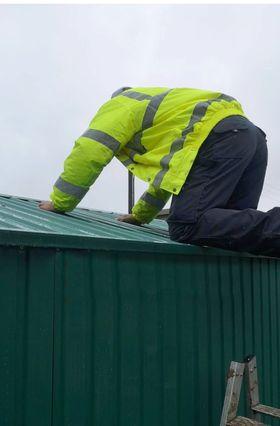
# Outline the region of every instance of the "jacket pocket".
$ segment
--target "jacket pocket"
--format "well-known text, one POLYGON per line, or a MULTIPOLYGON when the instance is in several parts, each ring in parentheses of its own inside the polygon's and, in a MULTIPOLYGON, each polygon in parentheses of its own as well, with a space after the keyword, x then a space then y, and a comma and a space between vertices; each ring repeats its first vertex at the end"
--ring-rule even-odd
POLYGON ((242 147, 246 138, 249 137, 249 130, 252 126, 250 122, 245 118, 241 116, 233 116, 225 119, 218 123, 213 129, 213 133, 215 141, 213 145, 211 156, 214 161, 232 160, 241 159, 243 150, 242 147))

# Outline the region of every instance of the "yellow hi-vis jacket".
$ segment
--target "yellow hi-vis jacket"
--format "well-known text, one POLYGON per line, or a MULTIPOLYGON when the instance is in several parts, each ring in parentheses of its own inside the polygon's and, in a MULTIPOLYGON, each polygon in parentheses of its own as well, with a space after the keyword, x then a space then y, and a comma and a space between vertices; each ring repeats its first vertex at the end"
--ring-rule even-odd
POLYGON ((51 197, 55 209, 59 211, 71 211, 80 201, 95 181, 103 169, 111 160, 115 156, 129 171, 142 180, 149 183, 149 187, 132 209, 132 215, 142 223, 149 223, 164 206, 172 194, 178 194, 188 175, 200 147, 214 126, 221 120, 232 115, 245 115, 240 104, 236 99, 221 93, 204 90, 187 88, 145 87, 139 87, 126 90, 113 97, 100 108, 90 123, 88 128, 76 141, 72 151, 65 161, 63 172, 54 185, 51 197))

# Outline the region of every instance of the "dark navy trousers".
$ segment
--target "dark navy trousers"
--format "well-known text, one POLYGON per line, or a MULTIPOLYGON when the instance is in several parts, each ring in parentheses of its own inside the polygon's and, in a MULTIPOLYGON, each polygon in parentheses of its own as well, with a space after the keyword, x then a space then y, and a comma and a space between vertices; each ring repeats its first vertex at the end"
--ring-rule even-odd
POLYGON ((257 208, 263 185, 267 164, 267 147, 265 133, 246 118, 241 116, 232 116, 224 119, 217 124, 202 145, 189 174, 179 194, 173 196, 169 215, 167 219, 171 239, 183 243, 211 246, 228 249, 280 257, 280 208, 276 207, 266 212, 259 211, 257 208))

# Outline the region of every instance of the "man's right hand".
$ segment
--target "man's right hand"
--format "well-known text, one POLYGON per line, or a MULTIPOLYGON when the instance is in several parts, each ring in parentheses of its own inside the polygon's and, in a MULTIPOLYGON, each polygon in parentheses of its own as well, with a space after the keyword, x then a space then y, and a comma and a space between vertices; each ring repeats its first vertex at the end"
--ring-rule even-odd
POLYGON ((140 223, 132 214, 125 214, 127 215, 123 215, 117 218, 117 220, 122 222, 129 223, 131 224, 140 226, 141 225, 141 221, 140 223))

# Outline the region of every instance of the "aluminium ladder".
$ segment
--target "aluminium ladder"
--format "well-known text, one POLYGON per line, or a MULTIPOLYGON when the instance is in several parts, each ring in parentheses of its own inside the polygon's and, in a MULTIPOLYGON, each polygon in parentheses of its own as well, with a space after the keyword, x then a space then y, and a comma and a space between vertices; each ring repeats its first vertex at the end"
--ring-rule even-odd
POLYGON ((227 378, 228 378, 220 426, 240 426, 244 425, 261 426, 266 426, 261 420, 261 414, 266 415, 280 419, 280 409, 267 406, 259 403, 259 394, 257 373, 256 356, 247 356, 242 364, 234 361, 231 362, 227 378), (244 373, 247 377, 248 394, 250 409, 250 418, 241 417, 237 415, 238 406, 244 373))

